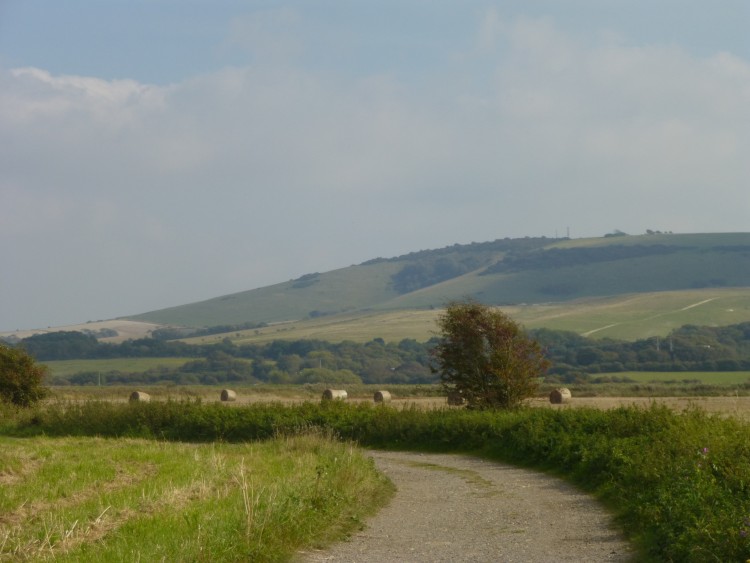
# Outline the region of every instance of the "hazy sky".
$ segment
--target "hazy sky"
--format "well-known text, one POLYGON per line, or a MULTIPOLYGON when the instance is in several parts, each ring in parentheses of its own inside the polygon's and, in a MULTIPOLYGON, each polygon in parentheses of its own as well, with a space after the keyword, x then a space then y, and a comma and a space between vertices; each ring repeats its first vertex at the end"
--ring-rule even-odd
POLYGON ((0 330, 48 327, 135 314, 285 281, 316 270, 322 272, 371 259, 453 244, 526 236, 600 236, 618 229, 635 235, 649 229, 679 232, 750 231, 750 1, 692 0, 396 1, 0 0, 0 330))

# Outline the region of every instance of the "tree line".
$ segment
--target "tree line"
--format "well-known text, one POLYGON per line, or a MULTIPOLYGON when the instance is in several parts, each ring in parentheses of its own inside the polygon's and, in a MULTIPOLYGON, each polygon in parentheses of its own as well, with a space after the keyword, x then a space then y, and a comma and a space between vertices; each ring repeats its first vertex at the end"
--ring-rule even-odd
POLYGON ((531 336, 543 344, 552 365, 548 373, 570 379, 602 373, 613 373, 627 371, 750 371, 750 322, 721 327, 685 325, 673 331, 667 337, 653 337, 630 342, 611 339, 596 339, 586 338, 571 332, 554 331, 546 329, 538 329, 530 332, 531 336))
MULTIPOLYGON (((421 343, 411 338, 391 343, 378 338, 365 343, 347 341, 336 343, 319 340, 278 340, 263 344, 235 344, 229 338, 214 344, 188 344, 182 341, 147 338, 126 341, 119 344, 99 342, 93 335, 70 331, 62 331, 31 336, 14 345, 25 350, 38 361, 151 357, 189 357, 189 362, 177 368, 160 367, 138 374, 112 372, 104 375, 108 383, 172 381, 176 383, 221 383, 227 381, 288 383, 340 382, 387 383, 437 383, 437 376, 432 372, 437 337, 421 343)), ((587 338, 572 332, 543 329, 528 330, 529 336, 539 343, 551 365, 547 373, 548 379, 568 382, 594 380, 598 374, 631 371, 750 371, 750 322, 722 327, 685 325, 666 336, 630 341, 587 338)), ((68 383, 84 384, 98 381, 99 373, 83 373, 65 378, 68 383)))
MULTIPOLYGON (((298 383, 336 382, 345 383, 429 383, 437 380, 430 370, 430 351, 434 346, 434 341, 420 343, 412 339, 405 339, 397 343, 387 343, 379 337, 363 344, 349 341, 335 343, 319 340, 274 341, 266 344, 247 344, 237 345, 228 339, 212 344, 193 344, 149 338, 130 340, 117 344, 98 342, 94 337, 78 332, 66 331, 31 336, 16 344, 40 362, 57 360, 134 358, 139 357, 175 357, 194 358, 178 368, 159 367, 137 374, 113 372, 105 374, 106 383, 119 383, 171 381, 182 384, 212 384, 235 381, 243 382, 298 383)), ((90 384, 98 382, 101 375, 97 372, 76 374, 52 383, 90 384)))

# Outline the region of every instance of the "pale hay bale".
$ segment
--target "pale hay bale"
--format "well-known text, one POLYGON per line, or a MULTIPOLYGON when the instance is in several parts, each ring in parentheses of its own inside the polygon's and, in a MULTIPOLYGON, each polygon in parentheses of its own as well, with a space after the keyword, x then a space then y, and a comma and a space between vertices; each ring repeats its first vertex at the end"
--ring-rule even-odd
POLYGON ((346 400, 348 396, 347 392, 344 390, 340 390, 326 389, 323 393, 322 400, 346 400))
POLYGON ((230 401, 236 401, 237 395, 236 397, 236 392, 233 390, 227 389, 225 389, 221 391, 221 396, 220 394, 221 401, 227 402, 230 401))
POLYGON ((570 390, 566 388, 558 388, 560 389, 555 389, 551 392, 549 397, 550 403, 555 404, 562 404, 569 403, 572 397, 570 390))
POLYGON ((149 394, 139 391, 133 391, 130 396, 129 401, 132 402, 149 402, 151 398, 149 394))
POLYGON ((390 392, 385 390, 375 391, 374 398, 374 403, 383 403, 390 402, 392 399, 390 392))
POLYGON ((448 405, 459 406, 464 404, 465 400, 461 393, 457 391, 453 391, 448 393, 447 399, 448 405))

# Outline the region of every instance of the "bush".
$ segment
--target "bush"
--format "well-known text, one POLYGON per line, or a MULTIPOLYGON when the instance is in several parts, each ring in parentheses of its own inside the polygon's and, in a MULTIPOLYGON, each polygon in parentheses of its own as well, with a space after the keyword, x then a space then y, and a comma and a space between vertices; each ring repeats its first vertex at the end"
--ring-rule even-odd
POLYGON ((441 338, 433 352, 437 365, 436 369, 448 394, 457 392, 464 398, 470 408, 491 409, 516 407, 524 400, 534 395, 540 378, 549 366, 538 343, 527 336, 519 325, 504 313, 472 300, 449 303, 445 313, 438 318, 438 325, 441 331, 441 338))
POLYGON ((24 407, 30 406, 43 398, 48 394, 48 390, 43 384, 46 374, 46 367, 36 364, 33 358, 23 350, 0 345, 0 400, 24 407))

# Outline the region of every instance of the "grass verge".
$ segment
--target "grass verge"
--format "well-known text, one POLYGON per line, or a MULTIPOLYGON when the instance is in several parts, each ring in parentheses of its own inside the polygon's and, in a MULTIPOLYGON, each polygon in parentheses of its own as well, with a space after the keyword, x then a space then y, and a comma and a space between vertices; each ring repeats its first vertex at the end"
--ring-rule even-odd
POLYGON ((297 549, 325 545, 358 527, 364 516, 388 499, 393 487, 375 472, 374 466, 349 443, 337 442, 326 433, 315 431, 252 444, 204 444, 168 443, 142 439, 66 438, 0 438, 0 559, 74 561, 278 561, 288 559, 297 549))

